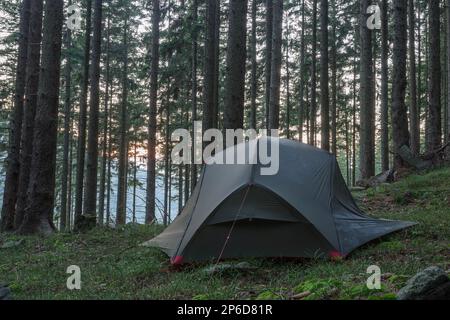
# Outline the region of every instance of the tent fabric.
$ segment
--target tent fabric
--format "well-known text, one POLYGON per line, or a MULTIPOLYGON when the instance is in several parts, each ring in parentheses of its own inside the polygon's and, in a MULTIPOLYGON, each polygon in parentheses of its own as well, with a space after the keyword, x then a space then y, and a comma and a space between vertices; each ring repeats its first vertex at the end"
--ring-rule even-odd
MULTIPOLYGON (((219 259, 250 257, 316 257, 326 255, 338 255, 345 256, 355 249, 368 242, 382 236, 411 226, 416 223, 376 219, 367 216, 359 209, 345 183, 334 155, 311 146, 290 140, 279 139, 279 172, 275 175, 260 175, 262 164, 217 164, 205 165, 197 184, 180 215, 161 234, 144 244, 159 248, 168 255, 173 263, 204 261, 219 259)), ((257 143, 246 142, 234 148, 242 148, 253 157, 262 143, 270 144, 270 140, 275 138, 265 137, 257 140, 257 143)))

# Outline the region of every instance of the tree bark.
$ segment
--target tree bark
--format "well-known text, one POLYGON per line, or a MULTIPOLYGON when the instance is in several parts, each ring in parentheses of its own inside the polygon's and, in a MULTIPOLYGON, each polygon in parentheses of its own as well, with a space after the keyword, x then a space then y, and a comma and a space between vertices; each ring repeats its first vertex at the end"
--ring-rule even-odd
POLYGON ((89 107, 88 137, 87 146, 86 171, 86 179, 83 209, 84 215, 90 215, 96 218, 97 192, 98 151, 99 112, 99 87, 100 69, 101 47, 102 17, 102 0, 95 0, 94 5, 93 31, 92 48, 92 63, 90 73, 90 86, 91 84, 89 107))
POLYGON ((148 140, 147 179, 146 212, 145 223, 148 224, 152 223, 155 219, 155 202, 156 200, 155 195, 156 165, 155 156, 156 150, 157 100, 159 60, 159 32, 160 10, 160 4, 159 0, 152 0, 153 5, 152 24, 152 50, 151 54, 152 58, 151 62, 150 81, 150 102, 149 115, 148 140))
POLYGON ((321 0, 321 7, 320 11, 321 23, 321 39, 320 43, 321 57, 321 75, 320 79, 321 95, 321 148, 327 151, 331 150, 330 149, 330 136, 329 97, 329 65, 328 42, 328 0, 321 0))
POLYGON ((410 139, 408 129, 407 108, 405 102, 405 95, 407 82, 406 77, 407 36, 407 3, 403 0, 394 0, 394 37, 393 60, 393 78, 392 101, 391 117, 392 119, 392 130, 394 149, 395 153, 396 153, 394 165, 397 168, 405 166, 402 158, 397 153, 403 145, 409 146, 409 141, 410 139))
POLYGON ((22 224, 27 203, 27 192, 29 184, 30 171, 32 155, 34 145, 33 141, 34 131, 34 123, 37 105, 38 90, 39 84, 40 56, 42 33, 43 0, 36 0, 31 3, 29 34, 29 38, 27 56, 25 99, 21 137, 20 167, 19 182, 17 196, 15 222, 15 229, 19 228, 22 224))
MULTIPOLYGON (((191 104, 192 112, 192 126, 194 129, 194 123, 198 120, 197 109, 197 103, 198 85, 197 80, 198 56, 198 45, 197 40, 198 36, 197 31, 198 9, 198 1, 194 0, 192 8, 192 20, 194 27, 192 33, 192 69, 191 74, 192 88, 191 92, 192 106, 191 104)), ((193 190, 197 182, 198 171, 197 170, 197 166, 194 162, 195 158, 195 153, 194 155, 196 140, 195 142, 196 135, 195 131, 193 134, 192 139, 193 143, 192 148, 191 181, 191 187, 193 190)), ((209 125, 212 123, 208 123, 209 125)), ((214 105, 211 106, 214 107, 214 105)))
POLYGON ((66 48, 67 52, 65 70, 64 72, 65 84, 64 118, 64 131, 63 154, 61 177, 61 201, 60 205, 61 209, 60 226, 60 231, 64 231, 67 230, 67 221, 70 220, 67 216, 68 208, 68 190, 69 168, 69 159, 70 137, 71 109, 71 79, 72 65, 70 49, 71 51, 71 30, 67 27, 66 34, 66 48))
POLYGON ((381 132, 381 165, 383 173, 389 169, 389 129, 388 125, 389 105, 388 83, 389 79, 388 70, 388 65, 389 45, 388 41, 389 37, 388 18, 388 5, 387 0, 382 0, 381 7, 381 24, 382 22, 381 31, 381 112, 380 116, 381 132))
POLYGON ((418 110, 417 105, 417 88, 416 65, 415 42, 415 9, 413 0, 409 0, 408 3, 409 29, 409 82, 410 108, 409 112, 410 120, 410 142, 411 150, 415 156, 420 153, 420 127, 418 110))
POLYGON ((269 127, 270 93, 271 76, 271 72, 272 66, 271 68, 272 58, 272 46, 273 24, 273 0, 266 0, 266 37, 265 42, 266 40, 265 46, 266 44, 265 53, 265 86, 265 125, 268 130, 269 127))
POLYGON ((283 0, 275 0, 273 4, 273 17, 272 50, 271 75, 270 90, 269 117, 269 129, 279 129, 280 98, 281 76, 282 53, 281 51, 282 43, 282 31, 283 9, 283 0))
POLYGON ((305 0, 302 0, 302 8, 301 28, 300 61, 300 77, 299 100, 299 105, 298 116, 299 122, 298 126, 299 136, 299 141, 303 143, 303 137, 304 121, 306 112, 305 107, 305 101, 304 97, 305 93, 306 72, 305 68, 306 68, 305 43, 305 34, 304 30, 306 25, 305 24, 305 0))
POLYGON ((243 124, 245 81, 246 49, 246 42, 247 0, 230 0, 228 42, 228 49, 226 67, 226 77, 225 92, 224 129, 234 129, 243 128, 243 124))
MULTIPOLYGON (((332 5, 332 33, 331 37, 332 41, 331 48, 331 61, 330 65, 331 69, 331 110, 330 114, 331 118, 331 151, 334 155, 338 156, 337 139, 337 96, 338 92, 337 87, 337 49, 336 26, 336 5, 334 2, 332 5)), ((348 125, 347 121, 345 125, 348 125)), ((346 130, 346 134, 348 133, 346 130)))
POLYGON ((86 3, 87 6, 86 11, 86 26, 84 44, 83 68, 81 92, 80 97, 80 105, 79 118, 78 133, 77 156, 77 167, 75 187, 75 199, 74 220, 74 224, 76 226, 82 214, 84 181, 85 165, 87 119, 87 100, 89 84, 90 55, 91 43, 91 35, 92 23, 91 19, 92 15, 92 0, 87 0, 86 3))
POLYGON ((373 128, 374 114, 374 97, 373 90, 374 86, 372 40, 372 32, 367 26, 367 22, 368 18, 367 9, 370 4, 370 0, 361 0, 360 3, 361 16, 360 25, 361 56, 360 65, 360 169, 361 179, 366 179, 375 175, 374 136, 373 128))
POLYGON ((123 60, 122 98, 119 113, 119 123, 120 127, 119 132, 119 152, 118 175, 117 203, 116 212, 116 225, 124 225, 126 222, 126 203, 127 183, 128 141, 127 137, 128 127, 128 116, 127 112, 128 96, 128 21, 125 21, 123 40, 124 53, 123 60))
POLYGON ((58 112, 59 83, 63 14, 63 0, 55 0, 45 2, 45 16, 42 51, 42 66, 40 74, 37 110, 34 132, 34 146, 32 158, 30 181, 28 193, 29 201, 23 223, 18 232, 24 234, 40 233, 45 234, 51 233, 54 229, 52 216, 54 201, 55 179, 58 112))
POLYGON ((108 123, 110 115, 109 114, 109 100, 110 92, 109 94, 110 80, 110 18, 108 14, 107 25, 106 48, 106 56, 105 67, 106 71, 105 80, 104 120, 103 124, 102 153, 99 196, 99 201, 98 224, 102 227, 104 222, 105 196, 106 170, 107 170, 108 146, 108 123))
MULTIPOLYGON (((212 1, 207 1, 206 8, 206 28, 205 51, 205 66, 204 89, 203 122, 202 126, 204 131, 214 127, 215 110, 217 110, 215 95, 215 87, 218 81, 218 75, 216 71, 216 65, 218 58, 216 51, 216 45, 219 40, 217 37, 217 16, 218 12, 217 8, 220 4, 218 0, 214 0, 212 1)), ((193 11, 193 21, 196 22, 197 18, 197 3, 195 1, 193 11)), ((193 35, 193 48, 197 49, 197 34, 193 35)))
POLYGON ((317 102, 317 78, 316 74, 317 52, 317 12, 318 0, 313 0, 313 6, 312 29, 312 53, 311 76, 311 92, 310 115, 310 136, 309 141, 311 145, 316 146, 316 124, 317 102))
POLYGON ((18 45, 18 56, 16 70, 14 105, 13 113, 10 122, 9 143, 8 156, 6 166, 6 173, 1 216, 0 231, 14 231, 14 223, 15 209, 17 200, 18 184, 20 169, 20 143, 22 128, 22 122, 24 103, 24 98, 26 82, 26 73, 28 46, 28 39, 30 20, 30 14, 31 0, 23 0, 20 15, 20 31, 18 45))
POLYGON ((441 105, 441 83, 440 36, 440 13, 439 0, 430 0, 429 3, 429 90, 429 142, 428 151, 432 151, 437 149, 442 145, 441 105))
POLYGON ((257 111, 256 101, 257 97, 257 82, 258 84, 257 75, 257 29, 256 31, 257 25, 256 21, 257 17, 257 0, 252 0, 251 22, 252 26, 251 33, 251 92, 250 122, 250 129, 256 129, 257 125, 256 115, 257 111))
MULTIPOLYGON (((450 140, 450 0, 447 0, 447 54, 447 124, 446 122, 447 130, 447 144, 450 140)), ((447 160, 450 160, 450 147, 447 147, 446 152, 446 156, 447 160)))

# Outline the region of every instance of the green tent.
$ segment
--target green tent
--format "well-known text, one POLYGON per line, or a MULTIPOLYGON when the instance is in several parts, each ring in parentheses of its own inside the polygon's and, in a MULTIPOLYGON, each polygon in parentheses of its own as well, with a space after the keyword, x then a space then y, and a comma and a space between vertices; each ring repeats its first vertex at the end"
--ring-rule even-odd
MULTIPOLYGON (((149 241, 144 245, 158 247, 170 257, 173 264, 231 258, 256 257, 298 257, 345 256, 358 247, 374 239, 415 224, 414 223, 371 218, 364 214, 358 207, 345 183, 334 155, 308 145, 289 140, 279 139, 279 172, 275 175, 261 175, 261 164, 219 164, 205 165, 196 187, 181 214, 161 234, 149 241)), ((272 138, 261 138, 255 143, 247 142, 241 145, 248 152, 256 152, 262 143, 269 143, 272 138)))

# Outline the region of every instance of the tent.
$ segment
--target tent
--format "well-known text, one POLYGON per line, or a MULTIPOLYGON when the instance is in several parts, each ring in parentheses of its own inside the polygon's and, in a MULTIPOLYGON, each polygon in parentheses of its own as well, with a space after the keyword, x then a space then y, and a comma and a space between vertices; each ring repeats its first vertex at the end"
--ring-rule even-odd
MULTIPOLYGON (((334 155, 314 147, 290 140, 279 139, 279 172, 274 175, 262 175, 259 170, 262 164, 213 164, 204 166, 198 182, 180 215, 159 235, 143 245, 159 248, 169 256, 173 264, 244 257, 296 257, 345 256, 358 247, 374 239, 404 228, 414 225, 414 223, 370 218, 359 209, 346 185, 334 155)), ((260 138, 253 144, 246 142, 240 145, 248 152, 273 138, 260 138)))

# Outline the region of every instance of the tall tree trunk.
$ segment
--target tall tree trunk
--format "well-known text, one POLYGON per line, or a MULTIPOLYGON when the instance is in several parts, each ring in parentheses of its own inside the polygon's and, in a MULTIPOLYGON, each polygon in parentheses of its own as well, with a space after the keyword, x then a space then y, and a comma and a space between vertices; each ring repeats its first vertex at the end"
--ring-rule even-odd
POLYGON ((389 79, 388 70, 388 65, 389 45, 388 41, 389 37, 388 20, 388 7, 387 0, 382 0, 381 7, 381 78, 381 112, 380 116, 381 128, 381 165, 383 173, 389 169, 389 130, 388 126, 389 104, 388 83, 389 79))
POLYGON ((243 121, 245 81, 246 47, 246 32, 247 0, 230 0, 228 42, 228 49, 226 66, 227 74, 225 87, 226 97, 225 95, 224 125, 224 129, 234 129, 243 128, 243 121))
POLYGON ((106 170, 107 164, 108 150, 107 150, 109 141, 108 140, 108 131, 109 109, 109 103, 110 71, 110 17, 108 14, 107 25, 106 50, 106 58, 105 67, 106 71, 105 84, 104 112, 103 128, 102 149, 101 171, 100 176, 99 201, 98 224, 102 227, 104 222, 105 196, 106 170))
POLYGON ((123 63, 122 95, 122 102, 120 106, 119 115, 120 130, 119 139, 119 154, 118 177, 118 182, 116 216, 116 225, 124 225, 126 222, 126 202, 127 184, 128 140, 127 136, 128 128, 128 116, 127 112, 128 96, 128 22, 126 19, 124 28, 123 41, 124 52, 123 63))
POLYGON ((45 234, 51 233, 54 229, 52 216, 54 201, 55 179, 58 112, 59 83, 63 14, 63 0, 55 0, 45 2, 45 16, 42 51, 42 66, 40 74, 37 110, 34 132, 34 146, 32 158, 30 182, 28 191, 29 200, 24 219, 19 231, 22 234, 40 233, 45 234))
POLYGON ((265 125, 268 130, 269 126, 270 94, 271 76, 271 72, 272 66, 271 68, 272 58, 272 46, 273 24, 273 0, 266 0, 266 37, 265 42, 266 40, 265 61, 265 125))
MULTIPOLYGON (((353 74, 352 89, 353 93, 352 110, 352 185, 355 186, 356 184, 356 138, 358 130, 357 129, 356 117, 357 109, 357 100, 356 83, 357 71, 357 67, 356 54, 353 62, 353 74)), ((358 48, 355 48, 355 52, 356 53, 358 48)), ((355 39, 357 35, 355 31, 355 39)), ((356 47, 356 40, 355 42, 355 47, 356 47)))
POLYGON ((374 97, 373 90, 374 86, 372 40, 372 32, 367 26, 367 20, 368 18, 367 9, 370 4, 370 0, 360 0, 360 7, 361 14, 360 27, 361 54, 360 69, 360 142, 360 171, 362 179, 366 179, 375 175, 375 153, 373 125, 374 117, 374 97))
POLYGON ((134 152, 133 171, 133 186, 132 205, 132 223, 136 223, 136 200, 137 180, 137 172, 138 168, 137 161, 137 137, 135 137, 134 146, 134 152))
POLYGON ((86 11, 86 20, 84 46, 83 68, 81 92, 80 97, 80 109, 79 114, 78 137, 77 160, 77 167, 75 193, 74 226, 76 226, 82 214, 85 165, 87 119, 87 100, 89 84, 90 55, 91 41, 91 35, 92 23, 91 19, 92 15, 92 0, 87 0, 86 3, 87 6, 86 11))
POLYGON ((320 13, 321 21, 321 39, 320 43, 321 57, 321 75, 320 79, 321 95, 321 148, 328 151, 330 150, 330 139, 329 106, 329 70, 328 38, 328 0, 321 0, 321 9, 320 13))
POLYGON ((145 222, 148 224, 152 223, 155 219, 156 198, 155 197, 156 164, 155 157, 156 149, 157 101, 159 58, 159 32, 160 10, 160 0, 152 0, 153 5, 152 24, 152 42, 150 80, 150 101, 149 116, 148 139, 148 152, 147 175, 146 213, 145 222))
POLYGON ((67 198, 68 192, 69 166, 70 131, 71 117, 71 76, 72 66, 70 48, 71 50, 71 31, 68 27, 66 31, 66 48, 67 52, 66 56, 65 75, 65 91, 64 114, 64 131, 63 154, 61 177, 61 204, 60 231, 64 231, 67 230, 67 221, 70 220, 67 216, 68 208, 68 202, 67 198))
MULTIPOLYGON (((407 82, 406 77, 407 34, 407 3, 403 0, 394 0, 394 37, 393 60, 393 75, 392 104, 391 114, 392 122, 392 130, 394 149, 396 153, 404 145, 409 146, 409 138, 407 112, 407 108, 405 102, 405 95, 407 82)), ((396 168, 404 166, 403 159, 396 154, 394 164, 396 168)))
MULTIPOLYGON (((216 51, 216 45, 219 40, 217 37, 218 34, 216 28, 218 28, 217 23, 217 17, 218 11, 216 7, 220 5, 218 0, 207 1, 206 24, 205 55, 204 99, 203 110, 203 132, 214 127, 214 118, 216 117, 215 113, 217 109, 215 95, 215 87, 218 81, 218 75, 216 71, 216 65, 218 58, 216 51)), ((197 18, 197 2, 195 2, 193 9, 193 21, 196 22, 197 18)), ((193 36, 193 49, 197 50, 197 35, 196 32, 193 36)), ((195 64, 197 64, 197 60, 195 55, 195 64)), ((195 86, 197 86, 196 79, 195 80, 195 86)), ((193 60, 193 66, 194 64, 194 58, 193 60)), ((192 71, 194 72, 194 67, 192 71)))
POLYGON ((111 218, 111 181, 112 177, 111 173, 112 161, 112 129, 111 131, 112 123, 112 119, 113 95, 114 97, 113 90, 113 84, 111 81, 110 98, 109 107, 110 111, 110 115, 108 118, 108 127, 110 128, 108 131, 108 140, 107 163, 107 176, 106 189, 107 187, 106 194, 106 226, 109 226, 111 221, 110 216, 111 218))
MULTIPOLYGON (((169 96, 170 92, 168 91, 167 95, 168 95, 167 99, 166 110, 165 132, 164 159, 164 203, 163 222, 164 226, 168 226, 169 216, 169 209, 170 204, 169 193, 169 177, 171 173, 169 168, 170 152, 170 115, 171 115, 170 111, 170 107, 171 101, 169 96)), ((171 86, 170 83, 169 81, 169 86, 171 86)))
POLYGON ((89 114, 87 147, 86 170, 86 179, 83 209, 84 214, 96 217, 97 191, 98 152, 99 110, 99 87, 100 69, 101 47, 102 17, 102 0, 95 0, 94 5, 93 31, 92 48, 92 64, 90 72, 90 86, 91 84, 89 107, 89 114))
POLYGON ((181 164, 179 165, 178 166, 178 215, 180 214, 182 210, 184 205, 183 198, 183 186, 184 188, 183 182, 184 184, 183 167, 185 167, 181 164))
MULTIPOLYGON (((291 79, 289 62, 290 46, 290 41, 289 36, 288 36, 286 40, 287 42, 285 58, 286 70, 286 117, 285 124, 286 138, 289 139, 291 138, 291 132, 290 128, 291 118, 291 110, 290 95, 291 97, 290 89, 290 85, 291 79)), ((289 27, 287 27, 287 34, 289 35, 289 27)))
POLYGON ((302 7, 301 29, 300 60, 300 72, 299 105, 298 116, 299 122, 298 126, 299 136, 299 141, 303 143, 303 138, 304 120, 306 112, 305 107, 305 101, 304 96, 305 92, 306 72, 305 68, 306 68, 305 43, 305 31, 304 33, 305 25, 305 0, 302 0, 302 4, 301 9, 302 7))
POLYGON ((119 150, 119 170, 117 180, 117 201, 116 224, 121 225, 125 224, 127 219, 127 207, 126 203, 127 187, 127 180, 128 146, 128 139, 127 135, 128 129, 128 114, 127 110, 128 98, 128 21, 125 22, 123 37, 123 46, 125 50, 123 58, 122 94, 122 102, 120 105, 119 115, 120 119, 119 150))
POLYGON ((432 151, 439 148, 442 144, 441 105, 441 78, 440 41, 440 13, 439 0, 430 0, 429 3, 429 78, 429 136, 430 142, 428 151, 432 151))
POLYGON ((252 0, 251 22, 252 26, 251 37, 251 94, 250 120, 250 128, 256 129, 257 125, 256 115, 257 109, 256 103, 257 95, 257 44, 257 25, 256 21, 257 17, 257 0, 252 0))
MULTIPOLYGON (((192 98, 192 119, 193 127, 194 129, 194 124, 197 120, 197 97, 198 91, 197 74, 198 60, 197 54, 198 54, 197 31, 198 9, 198 1, 194 0, 192 8, 192 19, 194 26, 192 33, 192 69, 191 73, 192 89, 191 94, 192 98)), ((198 175, 197 170, 197 166, 195 163, 195 146, 196 142, 195 140, 197 134, 193 131, 192 159, 191 170, 191 179, 192 189, 194 188, 197 182, 197 177, 198 175)))
MULTIPOLYGON (((331 120, 331 150, 334 155, 338 156, 337 145, 337 50, 336 27, 336 5, 333 1, 332 8, 332 33, 331 37, 332 41, 331 48, 331 114, 330 112, 331 120)), ((348 124, 346 121, 346 125, 348 124)))
POLYGON ((282 52, 281 54, 282 40, 282 30, 283 8, 283 0, 276 0, 273 4, 273 17, 272 50, 271 75, 270 90, 269 117, 269 129, 278 129, 279 127, 280 97, 281 77, 282 52))
POLYGON ((39 82, 40 56, 42 33, 43 0, 34 0, 31 5, 28 46, 27 53, 26 82, 25 93, 25 99, 21 137, 20 170, 17 196, 15 222, 15 228, 19 228, 23 220, 27 203, 27 192, 29 183, 31 160, 34 145, 33 141, 34 133, 33 134, 35 115, 36 113, 39 82))
MULTIPOLYGON (((447 124, 446 122, 447 130, 447 143, 450 142, 450 0, 447 0, 447 54, 447 124)), ((447 147, 447 152, 446 154, 447 160, 450 160, 450 147, 447 147)))
POLYGON ((22 122, 24 103, 24 98, 26 82, 26 72, 28 48, 28 39, 30 20, 30 14, 31 0, 23 0, 21 8, 20 19, 20 25, 18 47, 18 56, 16 70, 14 105, 13 113, 10 122, 9 144, 3 200, 1 214, 0 231, 12 231, 14 228, 14 222, 15 208, 17 200, 18 184, 20 169, 20 143, 22 128, 22 122))
POLYGON ((410 115, 410 139, 411 151, 417 156, 420 152, 420 130, 419 117, 417 105, 417 88, 416 65, 415 42, 415 9, 413 0, 408 0, 409 31, 409 82, 410 104, 409 117, 410 115))
POLYGON ((311 76, 311 93, 310 116, 310 144, 314 146, 316 145, 316 124, 317 102, 317 78, 316 74, 317 52, 317 12, 318 0, 313 0, 313 6, 312 29, 312 53, 311 76))
MULTIPOLYGON (((67 207, 67 212, 66 231, 70 231, 71 230, 72 222, 72 187, 73 183, 72 179, 73 175, 73 138, 71 133, 70 140, 69 149, 68 176, 68 180, 67 207)), ((72 133, 73 131, 73 122, 71 119, 70 130, 72 133)))

